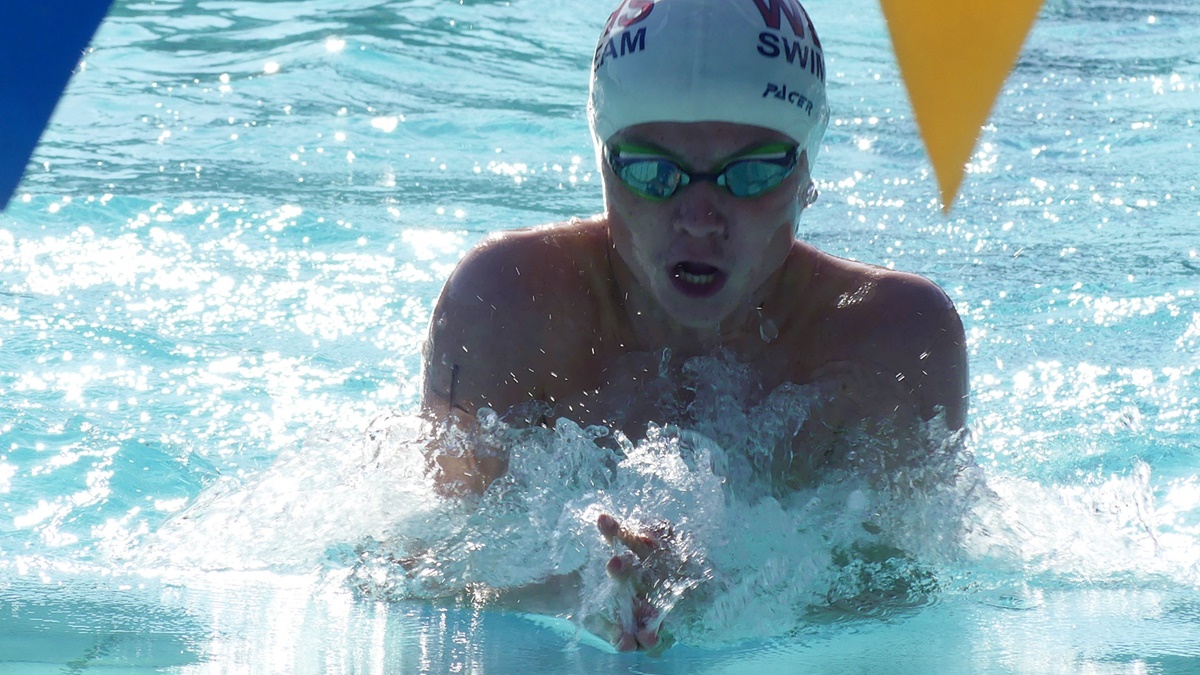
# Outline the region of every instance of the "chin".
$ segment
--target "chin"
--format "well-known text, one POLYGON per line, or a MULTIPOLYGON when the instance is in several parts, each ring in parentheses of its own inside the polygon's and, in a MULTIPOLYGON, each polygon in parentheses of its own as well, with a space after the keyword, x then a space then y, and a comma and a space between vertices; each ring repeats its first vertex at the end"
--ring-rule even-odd
POLYGON ((714 330, 727 320, 733 312, 731 307, 714 299, 701 301, 689 300, 680 302, 677 298, 675 303, 663 306, 672 320, 686 328, 700 330, 714 330))

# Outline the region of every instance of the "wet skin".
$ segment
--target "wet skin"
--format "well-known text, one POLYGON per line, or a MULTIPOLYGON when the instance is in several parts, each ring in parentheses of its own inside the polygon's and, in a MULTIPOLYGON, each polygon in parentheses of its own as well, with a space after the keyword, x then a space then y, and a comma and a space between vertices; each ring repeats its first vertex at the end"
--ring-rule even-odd
MULTIPOLYGON (((794 172, 778 187, 754 198, 739 199, 709 181, 689 184, 667 200, 653 202, 635 194, 603 167, 606 212, 593 218, 493 235, 468 253, 448 281, 435 310, 425 351, 424 412, 433 419, 472 429, 478 409, 485 406, 502 413, 531 400, 553 407, 545 420, 565 416, 583 424, 605 424, 638 439, 649 421, 673 422, 661 401, 684 395, 659 376, 662 350, 669 347, 674 363, 723 350, 755 371, 766 393, 786 382, 819 386, 827 399, 794 438, 784 484, 813 482, 841 430, 886 418, 901 427, 942 414, 950 430, 963 426, 967 404, 967 366, 962 325, 952 303, 936 285, 921 277, 835 258, 794 238, 809 179, 807 159, 803 157, 794 172)), ((708 122, 643 124, 622 131, 615 140, 658 150, 690 171, 714 172, 743 153, 788 139, 759 127, 708 122)), ((450 491, 481 492, 507 469, 502 453, 439 454, 434 450, 437 480, 450 491)), ((608 516, 598 526, 603 537, 626 544, 633 556, 610 560, 609 575, 626 575, 641 559, 632 545, 648 534, 627 532, 608 516)), ((615 637, 619 646, 647 646, 646 621, 640 626, 623 626, 615 637)), ((654 625, 653 607, 641 611, 654 625)))

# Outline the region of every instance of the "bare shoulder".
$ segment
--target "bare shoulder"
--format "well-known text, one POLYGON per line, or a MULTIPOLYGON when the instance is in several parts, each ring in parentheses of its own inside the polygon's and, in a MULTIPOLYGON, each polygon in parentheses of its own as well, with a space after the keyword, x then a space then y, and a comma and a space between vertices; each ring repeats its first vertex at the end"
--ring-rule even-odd
POLYGON ((820 293, 824 300, 820 314, 822 323, 847 359, 873 366, 880 374, 897 380, 919 403, 923 416, 929 417, 938 409, 945 409, 948 421, 954 426, 961 426, 965 417, 968 383, 967 359, 964 330, 957 310, 946 292, 932 281, 922 276, 841 259, 821 253, 817 260, 818 278, 822 278, 820 293))
POLYGON ((506 309, 518 309, 524 302, 551 299, 543 282, 564 280, 578 274, 579 268, 586 264, 587 250, 604 246, 596 241, 599 231, 588 221, 572 221, 533 228, 504 231, 488 236, 470 250, 460 262, 448 280, 440 301, 470 304, 482 299, 507 300, 506 309), (543 291, 533 295, 526 294, 531 290, 543 291))
POLYGON ((923 276, 844 259, 804 246, 799 254, 805 261, 802 266, 806 273, 807 293, 814 307, 813 311, 828 325, 841 327, 851 335, 870 336, 875 328, 907 328, 909 332, 939 331, 961 325, 953 303, 943 289, 923 276))
POLYGON ((591 323, 585 296, 591 292, 606 245, 602 229, 592 221, 574 221, 536 228, 508 231, 486 238, 468 252, 448 279, 434 311, 425 350, 425 408, 438 412, 455 408, 472 415, 483 405, 501 412, 518 403, 542 397, 547 378, 562 363, 568 363, 579 348, 577 335, 591 323))

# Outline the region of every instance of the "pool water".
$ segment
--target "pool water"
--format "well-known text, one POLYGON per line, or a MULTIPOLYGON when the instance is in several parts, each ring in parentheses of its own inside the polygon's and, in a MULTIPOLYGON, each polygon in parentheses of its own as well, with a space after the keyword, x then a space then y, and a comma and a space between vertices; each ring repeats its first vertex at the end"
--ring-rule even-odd
MULTIPOLYGON (((509 435, 514 475, 483 513, 438 501, 422 478, 417 404, 422 336, 440 286, 464 251, 489 232, 595 213, 603 207, 584 112, 589 58, 607 11, 588 1, 118 0, 71 83, 15 199, 0 217, 0 673, 182 672, 357 673, 1189 672, 1200 668, 1200 160, 1195 120, 1200 100, 1200 10, 1189 0, 1048 0, 986 128, 952 213, 944 217, 875 0, 811 0, 807 5, 826 47, 833 117, 815 173, 822 197, 802 218, 799 236, 834 254, 927 275, 949 292, 965 322, 971 362, 970 439, 946 462, 941 487, 923 492, 832 481, 787 499, 731 497, 711 465, 736 458, 732 440, 770 427, 804 402, 790 391, 754 408, 715 394, 703 430, 663 428, 609 456, 576 424, 509 435), (616 654, 556 616, 495 608, 478 589, 517 586, 562 570, 585 572, 581 603, 600 602, 605 549, 591 524, 602 509, 635 519, 669 518, 684 534, 693 566, 722 582, 718 592, 671 615, 678 643, 659 657, 616 654), (415 578, 388 561, 418 549, 438 554, 415 578)), ((736 365, 710 361, 695 368, 701 382, 737 381, 736 365)))

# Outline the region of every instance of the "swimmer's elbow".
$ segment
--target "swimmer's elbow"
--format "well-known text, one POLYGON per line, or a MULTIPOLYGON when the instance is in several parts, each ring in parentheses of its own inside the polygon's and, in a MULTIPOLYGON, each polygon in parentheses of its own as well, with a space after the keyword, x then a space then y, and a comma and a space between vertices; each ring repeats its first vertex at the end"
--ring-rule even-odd
POLYGON ((467 451, 459 454, 444 451, 436 455, 432 463, 432 477, 435 485, 440 493, 446 496, 457 496, 482 495, 492 483, 507 471, 507 459, 496 455, 482 455, 473 451, 467 451))
POLYGON ((460 405, 455 405, 441 394, 427 387, 421 410, 436 431, 425 451, 430 476, 439 492, 445 496, 458 496, 479 495, 485 492, 492 482, 507 472, 508 459, 505 452, 482 435, 477 417, 460 405))

